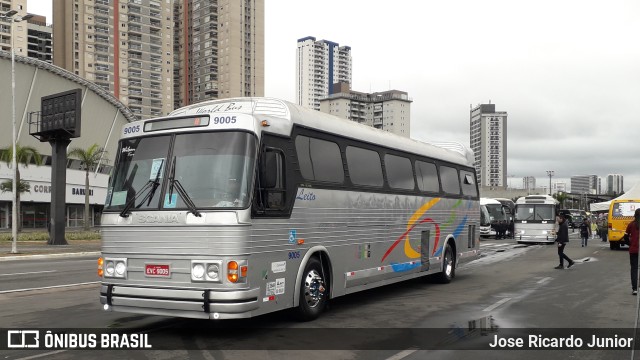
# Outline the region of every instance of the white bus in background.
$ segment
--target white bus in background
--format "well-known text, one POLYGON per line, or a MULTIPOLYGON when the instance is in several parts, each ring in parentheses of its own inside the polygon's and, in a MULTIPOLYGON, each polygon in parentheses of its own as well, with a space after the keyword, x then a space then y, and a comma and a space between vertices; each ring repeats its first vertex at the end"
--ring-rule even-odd
POLYGON ((497 236, 496 228, 496 224, 501 221, 507 221, 507 215, 505 211, 505 206, 500 202, 494 199, 488 198, 480 198, 480 205, 486 209, 489 215, 489 225, 484 227, 482 225, 480 228, 480 235, 484 237, 497 236))
POLYGON ((479 233, 481 237, 488 237, 490 236, 491 228, 491 217, 487 209, 486 205, 481 204, 480 207, 480 218, 479 233))
POLYGON ((516 201, 514 230, 515 234, 515 238, 518 243, 553 243, 556 238, 556 226, 555 217, 558 204, 558 201, 552 197, 547 195, 529 195, 531 196, 521 197, 516 201))

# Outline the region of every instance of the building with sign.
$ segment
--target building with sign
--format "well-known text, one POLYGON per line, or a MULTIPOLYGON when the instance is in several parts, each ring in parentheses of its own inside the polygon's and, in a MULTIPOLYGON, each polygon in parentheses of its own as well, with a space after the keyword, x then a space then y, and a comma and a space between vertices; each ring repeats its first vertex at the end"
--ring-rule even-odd
MULTIPOLYGON (((22 227, 26 229, 46 228, 50 218, 51 188, 51 145, 31 136, 30 119, 35 119, 41 110, 41 98, 53 94, 76 89, 81 89, 82 111, 82 132, 80 137, 72 140, 68 150, 77 147, 86 149, 95 143, 109 151, 107 158, 95 170, 91 171, 89 196, 92 225, 99 225, 99 218, 107 193, 108 176, 116 154, 117 144, 122 126, 134 120, 134 114, 111 94, 98 86, 72 73, 42 61, 22 56, 15 56, 15 95, 17 145, 34 147, 43 157, 43 166, 36 166, 33 162, 27 166, 19 165, 21 179, 30 183, 30 192, 21 194, 22 227)), ((80 161, 69 158, 67 162, 66 185, 66 227, 83 227, 85 192, 85 172, 80 161)), ((11 52, 0 51, 0 92, 5 95, 0 96, 0 129, 0 148, 12 148, 12 109, 11 86, 11 52)), ((0 192, 0 230, 9 228, 11 224, 12 192, 0 192)), ((12 168, 3 161, 0 165, 0 183, 12 179, 12 168)))

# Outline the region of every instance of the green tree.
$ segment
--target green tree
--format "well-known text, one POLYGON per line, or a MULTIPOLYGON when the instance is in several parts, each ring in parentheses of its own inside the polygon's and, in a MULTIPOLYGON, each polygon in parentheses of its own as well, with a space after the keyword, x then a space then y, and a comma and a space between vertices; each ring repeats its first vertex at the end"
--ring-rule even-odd
POLYGON ((102 147, 97 144, 93 144, 89 148, 85 149, 76 147, 72 149, 68 152, 67 156, 76 158, 82 162, 82 165, 85 171, 85 198, 84 221, 84 229, 88 231, 90 226, 89 215, 89 197, 90 193, 89 182, 89 172, 94 170, 100 163, 104 164, 108 162, 107 155, 107 151, 102 147))
POLYGON ((559 203, 560 208, 564 208, 564 204, 568 197, 568 195, 564 192, 559 192, 553 195, 553 196, 559 203))
MULTIPOLYGON (((16 170, 16 180, 18 185, 16 197, 17 219, 17 231, 22 230, 22 224, 20 200, 20 194, 24 192, 30 192, 30 185, 26 181, 21 180, 19 167, 20 163, 26 167, 32 162, 39 166, 42 165, 42 156, 35 148, 27 146, 23 147, 17 144, 16 145, 16 162, 18 166, 16 170), (28 185, 25 190, 24 185, 28 185)), ((8 147, 0 149, 0 160, 6 163, 9 168, 12 164, 12 147, 8 147)), ((12 180, 9 180, 9 186, 8 190, 4 190, 7 182, 6 180, 2 185, 3 191, 12 191, 12 180)))

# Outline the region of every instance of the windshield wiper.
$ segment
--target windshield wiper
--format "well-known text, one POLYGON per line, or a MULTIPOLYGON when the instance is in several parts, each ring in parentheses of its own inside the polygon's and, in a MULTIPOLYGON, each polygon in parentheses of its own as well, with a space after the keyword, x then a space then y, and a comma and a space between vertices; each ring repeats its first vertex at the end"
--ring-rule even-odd
POLYGON ((197 209, 195 204, 190 197, 182 185, 179 180, 175 179, 176 157, 174 157, 172 163, 171 171, 169 179, 169 198, 170 200, 173 194, 174 184, 178 193, 182 198, 191 213, 198 217, 201 217, 201 213, 197 209))
POLYGON ((137 195, 128 201, 123 209, 120 214, 120 216, 125 218, 129 216, 129 211, 135 203, 138 198, 146 189, 150 188, 151 190, 147 192, 145 196, 136 208, 139 208, 147 200, 147 206, 149 205, 152 199, 155 192, 159 186, 159 180, 163 166, 164 159, 163 159, 157 172, 156 176, 154 180, 149 180, 137 193, 137 195))

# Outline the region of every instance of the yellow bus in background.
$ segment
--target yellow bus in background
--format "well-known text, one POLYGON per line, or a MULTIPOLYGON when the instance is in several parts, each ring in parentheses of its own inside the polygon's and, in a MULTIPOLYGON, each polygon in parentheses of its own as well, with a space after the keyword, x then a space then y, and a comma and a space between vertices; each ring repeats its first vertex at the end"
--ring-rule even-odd
POLYGON ((632 221, 635 210, 640 207, 640 200, 631 200, 612 200, 610 206, 608 216, 608 238, 611 249, 619 249, 621 245, 628 245, 623 238, 628 224, 632 221))

